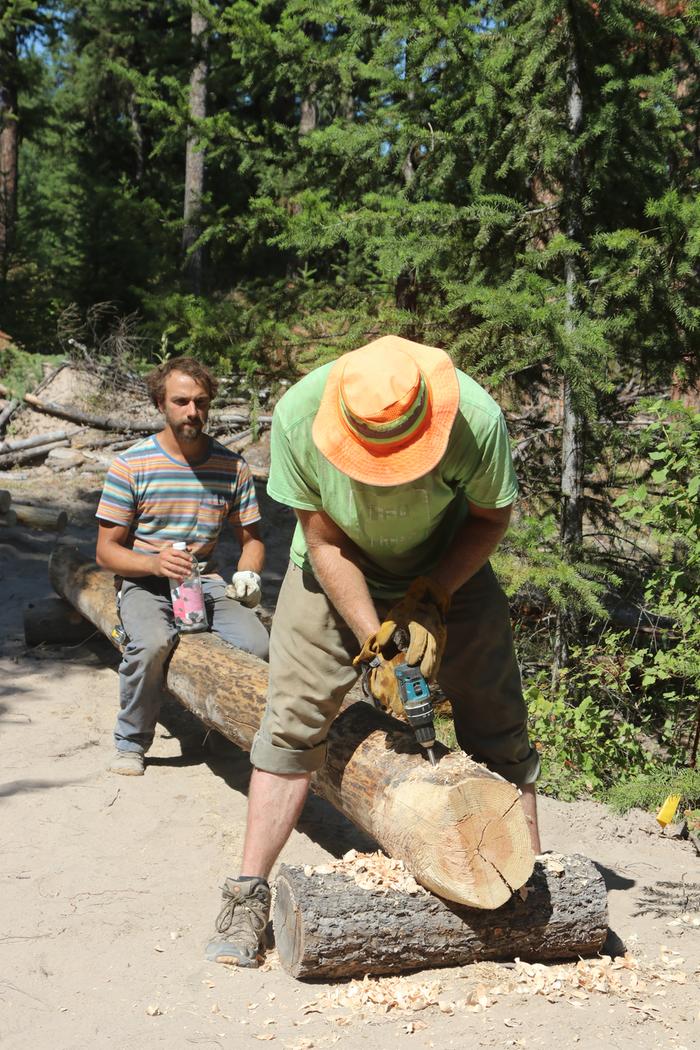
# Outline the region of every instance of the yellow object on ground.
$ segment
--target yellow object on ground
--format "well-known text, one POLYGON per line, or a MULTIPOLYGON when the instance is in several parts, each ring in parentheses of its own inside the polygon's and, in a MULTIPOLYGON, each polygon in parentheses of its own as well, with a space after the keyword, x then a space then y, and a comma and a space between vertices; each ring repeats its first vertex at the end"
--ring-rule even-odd
POLYGON ((657 822, 663 827, 670 823, 674 817, 680 801, 680 795, 670 795, 665 800, 656 817, 657 822))

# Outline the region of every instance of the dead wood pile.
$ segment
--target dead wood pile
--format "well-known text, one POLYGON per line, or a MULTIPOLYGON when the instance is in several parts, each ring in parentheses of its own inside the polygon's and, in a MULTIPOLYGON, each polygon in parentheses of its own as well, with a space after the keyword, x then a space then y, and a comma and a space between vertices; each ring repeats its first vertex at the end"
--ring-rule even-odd
MULTIPOLYGON (((162 418, 149 402, 145 386, 141 379, 74 362, 65 362, 53 371, 30 393, 0 403, 0 473, 18 467, 47 465, 55 472, 90 472, 106 470, 119 451, 162 428, 162 418)), ((243 451, 270 427, 271 415, 251 411, 250 399, 232 396, 216 406, 210 415, 208 430, 223 444, 235 451, 243 451)), ((249 463, 253 475, 263 480, 267 477, 266 463, 249 463)))

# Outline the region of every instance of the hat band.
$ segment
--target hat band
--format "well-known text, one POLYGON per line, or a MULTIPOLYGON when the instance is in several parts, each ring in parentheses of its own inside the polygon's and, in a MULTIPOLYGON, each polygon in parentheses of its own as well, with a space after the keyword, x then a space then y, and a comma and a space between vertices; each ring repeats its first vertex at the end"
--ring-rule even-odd
POLYGON ((402 445, 415 438, 422 432, 428 419, 430 404, 427 385, 421 373, 420 385, 413 403, 405 413, 393 420, 381 423, 371 423, 356 416, 347 407, 339 388, 339 405, 342 418, 350 432, 364 444, 373 446, 385 450, 395 446, 402 445))

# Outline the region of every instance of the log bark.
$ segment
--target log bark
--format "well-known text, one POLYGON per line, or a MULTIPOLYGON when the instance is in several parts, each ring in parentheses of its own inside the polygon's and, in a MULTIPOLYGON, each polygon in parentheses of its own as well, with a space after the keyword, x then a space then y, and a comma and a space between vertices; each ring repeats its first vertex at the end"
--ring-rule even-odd
POLYGON ((8 490, 0 489, 0 513, 4 513, 10 508, 12 501, 12 493, 8 490))
MULTIPOLYGON (((384 850, 402 861, 421 884, 444 897, 473 907, 497 908, 531 876, 534 860, 527 827, 517 788, 462 755, 439 747, 440 762, 436 769, 427 762, 409 727, 361 702, 347 706, 336 719, 329 733, 327 763, 312 779, 312 788, 377 840, 384 850)), ((176 697, 205 723, 245 750, 249 750, 263 713, 267 683, 267 665, 251 655, 227 646, 213 635, 183 636, 174 652, 167 671, 167 686, 176 697)), ((55 589, 109 637, 115 621, 113 578, 82 558, 74 548, 58 545, 50 559, 50 578, 55 589)))
POLYGON ((534 961, 577 958, 597 954, 607 937, 607 898, 604 880, 591 860, 579 855, 564 857, 545 855, 538 859, 529 882, 500 908, 488 911, 461 907, 423 891, 413 894, 396 890, 382 891, 360 887, 351 875, 340 872, 304 874, 304 868, 282 865, 278 874, 273 919, 276 948, 284 970, 295 978, 331 979, 372 974, 392 974, 414 969, 464 965, 478 961, 523 959, 534 961))
POLYGON ((120 418, 97 416, 82 412, 76 409, 50 402, 44 401, 31 394, 25 394, 24 401, 33 408, 43 413, 96 428, 124 433, 130 432, 153 433, 161 429, 157 421, 129 421, 120 418))
POLYGON ((60 597, 50 597, 29 603, 23 611, 23 620, 25 641, 28 646, 34 647, 40 644, 59 645, 70 645, 79 644, 95 633, 95 626, 78 613, 70 604, 60 597))
POLYGON ((19 523, 34 529, 46 531, 53 531, 60 533, 64 531, 68 522, 68 516, 66 511, 15 503, 13 506, 19 523))

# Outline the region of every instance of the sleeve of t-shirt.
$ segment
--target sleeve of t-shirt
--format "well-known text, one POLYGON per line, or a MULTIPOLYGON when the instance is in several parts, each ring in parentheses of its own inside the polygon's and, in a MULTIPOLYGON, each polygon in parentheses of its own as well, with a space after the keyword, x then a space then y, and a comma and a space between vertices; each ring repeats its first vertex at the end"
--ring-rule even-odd
POLYGON ((100 501, 96 513, 97 518, 119 525, 128 526, 132 523, 136 510, 136 499, 132 474, 127 461, 119 456, 112 464, 107 474, 100 501))
POLYGON ((245 460, 241 459, 238 470, 235 493, 231 509, 227 519, 233 525, 247 526, 255 523, 261 519, 253 478, 249 467, 245 460))
POLYGON ((294 435, 295 428, 286 429, 278 411, 274 411, 271 430, 271 461, 267 489, 267 493, 272 499, 289 507, 306 510, 322 510, 322 503, 315 473, 315 455, 310 447, 310 439, 302 440, 301 433, 295 449, 294 435), (297 454, 297 450, 307 449, 307 456, 297 454))
POLYGON ((488 429, 479 435, 478 446, 481 455, 474 458, 460 479, 462 488, 468 500, 478 506, 491 509, 509 506, 518 495, 518 484, 513 464, 508 433, 504 417, 500 412, 493 420, 488 429))

